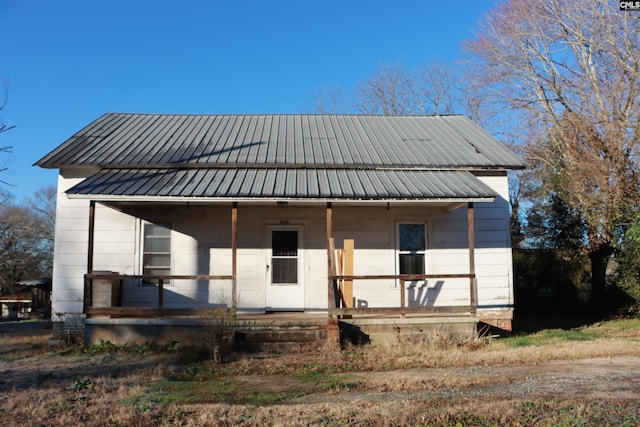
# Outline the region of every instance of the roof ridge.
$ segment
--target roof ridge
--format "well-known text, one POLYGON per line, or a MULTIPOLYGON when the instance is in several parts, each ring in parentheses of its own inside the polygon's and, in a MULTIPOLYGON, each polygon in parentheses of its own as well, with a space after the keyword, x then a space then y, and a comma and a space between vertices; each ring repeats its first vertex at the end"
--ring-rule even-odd
POLYGON ((443 114, 382 114, 360 113, 164 113, 142 112, 123 112, 111 111, 103 114, 103 116, 107 115, 152 116, 193 116, 216 117, 241 117, 245 116, 249 117, 284 116, 307 116, 330 117, 377 117, 392 118, 415 117, 419 118, 456 117, 466 117, 463 113, 443 114))

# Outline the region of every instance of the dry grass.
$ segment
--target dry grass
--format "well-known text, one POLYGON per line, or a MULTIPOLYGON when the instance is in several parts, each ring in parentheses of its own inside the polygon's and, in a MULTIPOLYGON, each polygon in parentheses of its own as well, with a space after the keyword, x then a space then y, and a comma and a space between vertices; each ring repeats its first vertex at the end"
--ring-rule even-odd
MULTIPOLYGON (((461 340, 437 334, 420 343, 399 342, 388 346, 351 347, 343 350, 321 349, 258 357, 239 356, 224 365, 195 359, 193 353, 128 351, 118 348, 89 352, 73 347, 49 348, 45 345, 51 331, 37 331, 27 336, 0 333, 0 424, 7 426, 62 426, 75 425, 108 426, 363 425, 486 426, 493 425, 640 425, 640 399, 580 394, 580 386, 595 388, 595 383, 581 383, 579 377, 569 377, 566 384, 557 379, 558 393, 521 393, 523 384, 531 385, 538 376, 543 381, 561 376, 571 360, 628 356, 636 364, 640 353, 640 320, 623 320, 593 325, 572 331, 549 331, 501 340, 468 338, 461 340), (549 366, 557 370, 545 377, 549 366), (544 365, 550 361, 567 365, 544 365)), ((619 374, 602 377, 610 383, 616 378, 631 384, 639 378, 619 374)))

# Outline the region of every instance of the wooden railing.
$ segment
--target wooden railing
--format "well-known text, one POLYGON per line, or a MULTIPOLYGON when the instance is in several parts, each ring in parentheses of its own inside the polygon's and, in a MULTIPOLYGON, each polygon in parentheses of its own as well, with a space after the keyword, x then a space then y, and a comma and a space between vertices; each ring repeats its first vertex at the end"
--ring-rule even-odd
POLYGON ((375 314, 402 315, 414 313, 427 314, 475 314, 477 309, 477 283, 475 274, 400 274, 396 275, 334 275, 329 279, 333 282, 334 290, 337 294, 343 296, 337 283, 344 282, 352 282, 358 280, 395 280, 399 281, 399 306, 393 307, 350 307, 351 304, 346 301, 342 297, 338 300, 342 303, 342 307, 330 307, 328 311, 330 316, 346 316, 375 314), (470 285, 470 292, 469 305, 443 306, 423 306, 407 307, 405 301, 406 289, 404 284, 408 281, 421 281, 431 279, 465 279, 469 279, 470 285))
MULTIPOLYGON (((431 314, 447 313, 460 314, 475 314, 477 310, 477 282, 473 267, 471 267, 469 273, 453 274, 407 274, 385 275, 353 275, 354 245, 353 239, 344 239, 344 249, 335 249, 334 239, 329 236, 328 241, 329 286, 328 293, 330 297, 328 311, 329 316, 345 316, 377 314, 396 315, 403 316, 410 313, 431 314), (404 284, 408 281, 423 281, 430 279, 469 279, 469 305, 443 306, 421 306, 406 307, 405 299, 406 289, 404 284), (400 300, 398 306, 382 307, 353 307, 352 301, 353 295, 353 284, 355 280, 391 280, 399 282, 399 296, 400 300)), ((474 259, 470 259, 470 266, 473 266, 474 259)))
POLYGON ((87 316, 141 317, 146 318, 169 316, 208 315, 223 314, 232 316, 236 315, 235 280, 234 275, 125 275, 101 272, 85 275, 85 286, 84 311, 87 316), (214 308, 196 308, 194 303, 194 308, 164 308, 164 284, 174 280, 199 280, 203 281, 220 280, 227 280, 231 281, 232 302, 230 307, 214 308), (157 286, 157 304, 152 307, 124 307, 120 304, 122 297, 122 284, 123 280, 137 280, 144 281, 147 286, 157 286), (96 295, 94 284, 99 280, 112 282, 111 292, 115 292, 119 295, 105 295, 101 289, 99 297, 104 300, 109 299, 109 304, 104 301, 98 305, 94 304, 96 295))

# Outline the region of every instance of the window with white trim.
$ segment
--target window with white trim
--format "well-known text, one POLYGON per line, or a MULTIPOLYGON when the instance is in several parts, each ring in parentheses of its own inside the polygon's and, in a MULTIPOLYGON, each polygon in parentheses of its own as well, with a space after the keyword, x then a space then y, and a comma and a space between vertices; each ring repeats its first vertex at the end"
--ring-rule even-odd
POLYGON ((398 270, 399 274, 425 274, 426 270, 426 223, 398 223, 398 270))
MULTIPOLYGON (((142 275, 171 275, 171 226, 167 224, 156 224, 143 222, 142 249, 142 275)), ((153 283, 157 284, 159 280, 148 280, 145 279, 142 283, 149 284, 153 283)))

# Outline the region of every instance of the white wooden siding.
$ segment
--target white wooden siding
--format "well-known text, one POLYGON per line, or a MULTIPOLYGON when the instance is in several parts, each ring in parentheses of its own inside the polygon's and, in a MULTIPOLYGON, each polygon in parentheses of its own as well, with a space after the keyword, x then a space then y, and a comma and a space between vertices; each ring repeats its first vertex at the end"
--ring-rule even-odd
MULTIPOLYGON (((172 275, 211 274, 216 275, 231 274, 231 206, 140 206, 128 208, 126 213, 97 204, 96 211, 94 270, 106 270, 129 274, 140 274, 140 219, 172 224, 172 275)), ((379 207, 349 207, 333 204, 333 231, 337 248, 342 247, 344 238, 355 239, 354 270, 355 275, 397 274, 396 226, 399 221, 425 222, 428 230, 426 260, 428 274, 468 273, 469 267, 467 208, 463 207, 448 213, 441 209, 422 205, 379 207)), ((306 310, 324 310, 327 306, 326 209, 322 206, 298 207, 252 206, 240 203, 238 213, 238 238, 237 279, 239 310, 261 311, 265 304, 266 257, 266 225, 284 223, 303 226, 305 305, 306 310)), ((481 179, 502 195, 494 203, 475 203, 476 265, 480 308, 513 305, 507 176, 481 176, 481 179)), ((89 204, 86 200, 68 199, 63 191, 79 182, 81 178, 59 178, 52 300, 54 320, 60 320, 64 313, 82 312, 83 276, 86 272, 89 204)), ((231 303, 231 281, 175 281, 167 284, 166 307, 203 307, 231 303)), ((418 283, 409 289, 407 297, 427 305, 467 305, 469 301, 469 279, 446 279, 418 283)), ((399 304, 399 285, 391 280, 357 280, 353 286, 357 306, 380 307, 399 304)), ((123 285, 124 303, 132 306, 155 305, 157 300, 156 286, 141 286, 138 281, 128 281, 123 285)))

